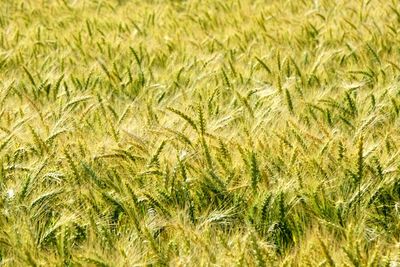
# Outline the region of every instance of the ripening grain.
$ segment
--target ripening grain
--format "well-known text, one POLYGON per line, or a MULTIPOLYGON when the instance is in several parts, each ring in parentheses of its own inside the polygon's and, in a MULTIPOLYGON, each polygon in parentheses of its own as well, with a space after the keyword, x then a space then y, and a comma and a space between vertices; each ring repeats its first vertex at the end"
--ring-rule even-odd
POLYGON ((400 2, 393 0, 316 1, 212 0, 0 0, 0 266, 398 266, 400 261, 400 2))

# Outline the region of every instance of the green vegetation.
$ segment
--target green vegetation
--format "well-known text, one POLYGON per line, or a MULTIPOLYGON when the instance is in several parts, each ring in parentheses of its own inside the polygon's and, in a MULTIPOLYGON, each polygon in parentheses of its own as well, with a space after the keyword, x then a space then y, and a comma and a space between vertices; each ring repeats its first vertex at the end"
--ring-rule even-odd
POLYGON ((0 0, 0 266, 397 266, 400 256, 400 1, 359 0, 270 1, 260 0, 140 0, 0 0))

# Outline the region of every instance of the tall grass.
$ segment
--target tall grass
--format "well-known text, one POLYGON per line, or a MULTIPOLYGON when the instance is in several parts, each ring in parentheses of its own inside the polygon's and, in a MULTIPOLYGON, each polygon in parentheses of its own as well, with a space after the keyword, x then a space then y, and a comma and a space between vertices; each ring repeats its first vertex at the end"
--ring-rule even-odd
POLYGON ((375 0, 335 1, 225 1, 219 0, 157 1, 92 0, 68 1, 1 0, 0 5, 0 266, 137 266, 141 265, 200 266, 395 266, 400 263, 400 167, 399 162, 400 44, 400 2, 375 0))

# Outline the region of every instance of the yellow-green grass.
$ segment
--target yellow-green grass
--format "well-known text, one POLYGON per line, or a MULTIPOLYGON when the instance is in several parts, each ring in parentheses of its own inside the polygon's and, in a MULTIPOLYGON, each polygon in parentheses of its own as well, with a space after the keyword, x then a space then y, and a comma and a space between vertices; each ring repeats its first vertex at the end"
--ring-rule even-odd
POLYGON ((305 1, 241 0, 135 1, 91 0, 0 0, 0 266, 7 266, 324 266, 397 266, 400 262, 400 172, 399 157, 400 135, 400 1, 324 0, 305 1))

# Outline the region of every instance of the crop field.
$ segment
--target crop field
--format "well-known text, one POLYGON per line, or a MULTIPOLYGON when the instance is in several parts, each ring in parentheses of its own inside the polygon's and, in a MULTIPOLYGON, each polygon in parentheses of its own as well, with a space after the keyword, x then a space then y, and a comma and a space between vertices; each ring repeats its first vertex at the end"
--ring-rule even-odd
POLYGON ((383 266, 400 267, 400 0, 248 0, 0 0, 0 266, 383 266))

